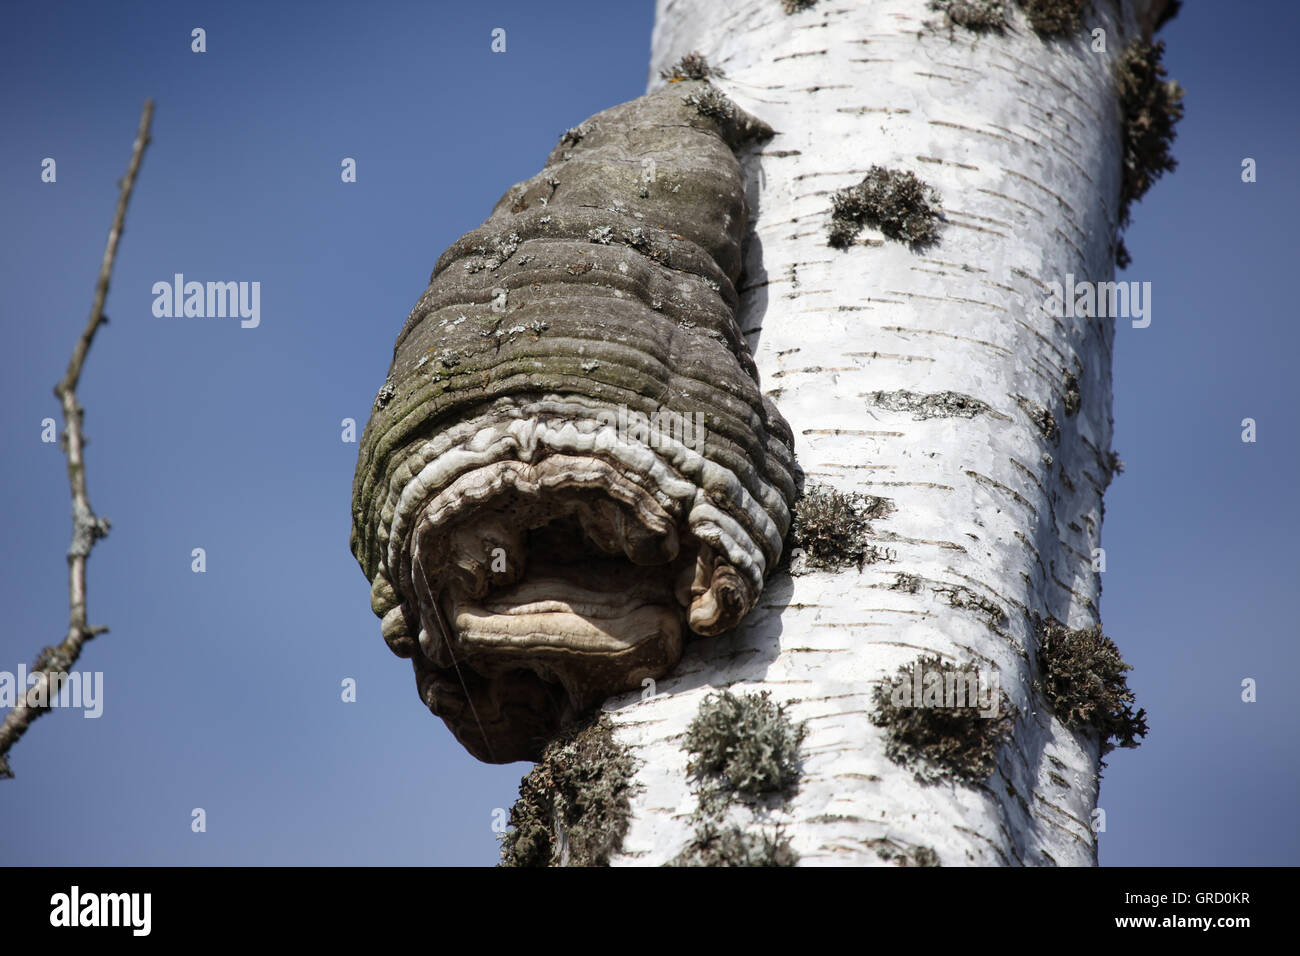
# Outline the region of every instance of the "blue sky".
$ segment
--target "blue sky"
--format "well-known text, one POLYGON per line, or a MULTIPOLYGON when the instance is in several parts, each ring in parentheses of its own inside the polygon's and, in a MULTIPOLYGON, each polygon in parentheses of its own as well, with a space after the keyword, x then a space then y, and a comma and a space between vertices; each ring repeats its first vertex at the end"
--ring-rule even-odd
MULTIPOLYGON (((510 806, 525 765, 489 766, 470 758, 418 701, 409 667, 386 650, 347 540, 356 445, 340 441, 342 418, 364 421, 391 356, 392 341, 443 248, 485 217, 506 186, 535 172, 563 129, 645 90, 653 3, 559 2, 552 4, 8 3, 0 14, 0 284, 0 436, 5 454, 0 472, 0 598, 11 614, 0 634, 0 670, 14 671, 65 632, 69 505, 62 454, 40 440, 40 420, 59 415, 52 391, 84 319, 142 101, 157 99, 154 136, 131 207, 106 312, 82 382, 91 502, 115 524, 90 561, 90 620, 113 630, 89 645, 77 668, 104 671, 104 716, 90 720, 69 709, 46 715, 10 754, 18 779, 0 783, 0 864, 493 864, 492 810, 510 806), (179 272, 191 279, 260 281, 262 324, 154 318, 152 285, 179 272), (341 158, 357 158, 358 183, 340 184, 341 158), (192 27, 207 29, 207 53, 190 53, 192 27), (507 53, 490 52, 492 28, 507 29, 507 53), (357 679, 357 703, 340 702, 342 678, 357 679), (45 156, 57 159, 57 184, 39 181, 45 156), (207 833, 191 833, 192 808, 205 808, 207 833), (207 573, 191 573, 193 548, 206 549, 207 573)), ((1278 3, 1190 5, 1164 31, 1171 73, 1190 91, 1175 151, 1181 166, 1134 209, 1128 278, 1153 282, 1153 324, 1142 330, 1120 323, 1115 356, 1115 447, 1128 466, 1107 494, 1103 623, 1135 668, 1129 679, 1150 716, 1151 734, 1140 749, 1113 753, 1103 783, 1103 864, 1298 864, 1300 771, 1286 675, 1300 667, 1295 618, 1298 449, 1292 362, 1300 347, 1291 294, 1297 213, 1296 8, 1278 3), (1258 183, 1240 182, 1242 157, 1258 160, 1258 183), (1242 678, 1258 680, 1258 703, 1240 702, 1242 678), (1242 418, 1257 419, 1258 442, 1240 442, 1242 418)))

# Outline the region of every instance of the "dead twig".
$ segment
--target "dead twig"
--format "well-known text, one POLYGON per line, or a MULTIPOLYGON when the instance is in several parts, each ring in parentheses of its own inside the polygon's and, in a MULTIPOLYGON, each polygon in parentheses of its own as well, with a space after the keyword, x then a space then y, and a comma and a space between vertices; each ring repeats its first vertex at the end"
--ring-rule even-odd
POLYGON ((73 533, 67 556, 69 571, 69 627, 65 639, 58 645, 44 647, 32 668, 37 681, 29 688, 19 688, 15 704, 0 725, 0 779, 13 776, 6 755, 35 719, 47 711, 57 696, 62 679, 77 662, 85 642, 109 630, 105 627, 91 627, 87 625, 86 562, 95 542, 109 533, 110 521, 95 515, 88 499, 83 457, 83 410, 77 401, 76 390, 87 354, 99 327, 109 321, 103 311, 126 212, 143 155, 149 141, 154 101, 145 101, 126 176, 119 182, 119 197, 101 265, 89 319, 76 344, 63 378, 55 385, 54 394, 60 400, 65 426, 62 443, 66 455, 72 507, 73 533))

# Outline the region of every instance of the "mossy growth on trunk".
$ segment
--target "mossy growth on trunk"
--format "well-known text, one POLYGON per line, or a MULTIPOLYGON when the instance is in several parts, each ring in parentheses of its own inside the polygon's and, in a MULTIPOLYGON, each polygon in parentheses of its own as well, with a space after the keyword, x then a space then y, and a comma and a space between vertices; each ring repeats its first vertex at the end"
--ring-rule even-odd
POLYGON ((769 693, 738 695, 725 691, 707 696, 687 730, 684 747, 692 756, 687 771, 699 781, 696 790, 695 832, 691 841, 668 865, 675 866, 795 866, 798 858, 780 827, 750 829, 726 821, 727 813, 738 800, 752 806, 767 796, 778 795, 783 799, 792 793, 799 779, 799 750, 806 733, 805 724, 791 722, 783 706, 771 700, 769 693))
MULTIPOLYGON (((1122 53, 1116 66, 1115 81, 1122 115, 1123 167, 1118 228, 1122 231, 1129 224, 1131 204, 1141 198, 1158 178, 1177 167, 1171 152, 1171 145, 1176 135, 1175 126, 1183 115, 1182 100, 1185 92, 1176 81, 1165 80, 1166 72, 1162 61, 1164 42, 1149 43, 1143 40, 1135 40, 1122 53)), ((1122 269, 1131 263, 1121 240, 1117 245, 1117 265, 1122 269)))
POLYGON ((789 791, 799 779, 798 752, 805 733, 802 725, 796 726, 789 719, 783 706, 772 701, 768 692, 738 696, 725 691, 707 696, 687 730, 685 748, 693 756, 687 772, 697 776, 717 776, 729 791, 756 796, 767 793, 789 791))
POLYGON ((635 760, 628 749, 614 738, 612 722, 603 713, 594 721, 550 743, 536 766, 521 780, 520 794, 509 815, 510 828, 502 838, 501 865, 522 867, 567 866, 605 866, 620 847, 628 826, 635 760))
POLYGON ((894 583, 889 586, 889 590, 899 590, 914 594, 918 593, 922 583, 921 579, 918 575, 904 572, 896 572, 894 583))
POLYGON ((771 832, 764 830, 751 832, 735 824, 724 826, 709 818, 698 822, 694 836, 686 848, 666 865, 676 867, 790 867, 797 865, 798 857, 791 845, 789 838, 778 830, 771 832))
POLYGON ((937 418, 957 417, 968 418, 987 413, 991 410, 987 404, 968 395, 952 391, 922 393, 905 390, 884 391, 878 389, 867 396, 869 403, 888 410, 911 413, 916 421, 937 418))
POLYGON ((1083 24, 1083 15, 1087 5, 1086 0, 1019 0, 1019 4, 1026 16, 1032 29, 1042 37, 1062 37, 1070 35, 1079 30, 1083 24))
POLYGON ((1004 0, 930 0, 929 7, 933 10, 944 13, 949 24, 966 28, 975 32, 1002 32, 1006 26, 1006 6, 1004 0))
POLYGON ((941 867, 937 852, 929 846, 905 844, 886 838, 877 838, 870 843, 880 858, 900 867, 941 867))
POLYGON ((686 80, 705 80, 714 76, 724 76, 723 71, 710 66, 705 57, 697 52, 691 52, 684 55, 670 67, 660 71, 660 77, 670 82, 680 82, 686 80))
POLYGON ((1076 415, 1081 406, 1081 387, 1077 376, 1074 372, 1066 371, 1064 379, 1064 398, 1063 403, 1066 416, 1076 415))
POLYGON ((1069 729, 1098 733, 1100 742, 1100 752, 1103 756, 1117 746, 1134 748, 1148 731, 1144 708, 1134 711, 1135 696, 1127 684, 1126 672, 1133 668, 1124 661, 1116 645, 1099 627, 1072 630, 1053 618, 1037 621, 1038 650, 1040 675, 1034 687, 1047 702, 1054 714, 1069 729))
POLYGON ((1054 444, 1059 444, 1060 436, 1060 428, 1052 412, 1042 405, 1018 394, 1012 396, 1017 403, 1030 419, 1045 439, 1054 444))
POLYGON ((909 171, 891 170, 874 164, 859 184, 838 191, 832 195, 832 214, 828 234, 828 245, 841 249, 849 247, 865 225, 875 226, 887 237, 918 247, 931 243, 937 238, 937 225, 941 212, 939 195, 936 190, 909 171))
POLYGON ((930 654, 901 667, 894 679, 875 688, 872 723, 887 730, 886 757, 911 770, 919 782, 927 783, 947 779, 970 784, 983 783, 996 769, 999 746, 1010 737, 1016 716, 1008 698, 995 684, 990 685, 974 664, 957 665, 930 654))
POLYGON ((884 516, 894 509, 889 499, 855 493, 843 493, 822 485, 815 485, 806 490, 795 504, 791 536, 794 547, 803 549, 806 563, 815 569, 834 570, 855 566, 860 570, 864 565, 881 559, 885 553, 870 543, 870 521, 884 516))

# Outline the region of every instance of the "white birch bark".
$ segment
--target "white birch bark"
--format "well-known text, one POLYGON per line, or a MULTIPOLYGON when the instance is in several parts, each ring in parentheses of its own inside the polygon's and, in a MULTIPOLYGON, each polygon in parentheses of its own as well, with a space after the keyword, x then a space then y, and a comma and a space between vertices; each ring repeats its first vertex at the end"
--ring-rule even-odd
POLYGON ((806 480, 891 499, 897 510, 873 526, 894 559, 840 572, 774 576, 750 618, 732 635, 692 641, 679 667, 646 701, 633 694, 607 701, 621 739, 643 760, 620 864, 660 865, 678 853, 692 836, 693 797, 681 735, 710 689, 768 690, 808 726, 801 783, 794 798, 762 819, 783 823, 803 864, 885 865, 878 849, 932 848, 943 865, 1093 865, 1097 849, 1089 818, 1099 795, 1097 740, 1068 731, 1031 697, 1032 611, 1081 629, 1097 622, 1100 582, 1091 558, 1100 541, 1103 491, 1110 475, 1112 319, 1052 318, 1043 307, 1049 281, 1112 279, 1121 167, 1120 122, 1111 71, 1117 56, 1139 30, 1133 3, 1096 2, 1077 38, 1045 42, 1014 8, 1003 35, 949 29, 923 0, 826 1, 789 16, 778 0, 658 0, 650 87, 659 87, 658 71, 693 50, 727 73, 714 84, 779 132, 746 159, 753 218, 740 316, 767 391, 790 422, 806 480), (873 688, 924 652, 993 673, 1022 715, 988 785, 922 784, 884 756, 885 737, 870 721, 873 688), (919 253, 868 228, 848 251, 827 246, 831 192, 858 183, 873 164, 914 172, 939 190, 945 214, 938 243, 919 253), (871 402, 872 392, 958 392, 988 405, 981 415, 924 419, 871 402), (1060 428, 1059 442, 1049 440, 1027 410, 1035 404, 1052 412, 1060 428), (1082 399, 1077 415, 1063 412, 1066 372, 1077 373, 1082 399), (1007 614, 1001 623, 967 605, 974 597, 991 602, 1007 614), (921 578, 918 592, 890 589, 900 571, 921 578), (1091 52, 1089 30, 1105 29, 1107 54, 1091 52))

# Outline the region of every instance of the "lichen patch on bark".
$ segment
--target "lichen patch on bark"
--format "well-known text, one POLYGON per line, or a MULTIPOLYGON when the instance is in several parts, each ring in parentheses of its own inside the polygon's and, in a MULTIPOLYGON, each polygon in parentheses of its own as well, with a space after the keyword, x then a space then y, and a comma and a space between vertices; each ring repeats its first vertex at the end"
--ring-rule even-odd
POLYGON ((894 509, 889 499, 857 493, 843 493, 822 485, 813 485, 795 503, 792 535, 795 547, 803 551, 801 563, 812 569, 835 570, 855 566, 860 570, 867 564, 885 559, 887 552, 871 543, 871 520, 883 517, 894 509))
POLYGON ((832 195, 832 214, 828 234, 828 244, 835 248, 845 249, 852 244, 863 227, 868 225, 877 227, 886 237, 907 243, 916 248, 932 243, 937 237, 937 224, 941 215, 940 197, 936 190, 909 171, 891 170, 874 164, 859 184, 838 191, 832 195))
POLYGON ((630 751, 615 739, 610 719, 603 714, 596 721, 549 744, 537 765, 521 781, 520 794, 509 815, 510 828, 502 838, 501 865, 524 867, 560 866, 605 866, 620 847, 627 829, 635 760, 630 751))
POLYGON ((1033 30, 1040 35, 1046 37, 1065 37, 1078 31, 1083 24, 1083 15, 1087 5, 1087 0, 1018 0, 1019 5, 1024 12, 1033 30))
POLYGON ((886 757, 913 771, 918 781, 927 783, 948 779, 967 784, 980 784, 987 780, 996 768, 1000 746, 1010 738, 1016 715, 1004 692, 997 690, 994 713, 987 714, 971 700, 957 704, 956 689, 966 689, 984 678, 974 664, 956 665, 935 655, 922 656, 899 669, 894 679, 875 688, 872 723, 887 730, 886 757))
MULTIPOLYGON (((1165 80, 1166 72, 1162 61, 1164 42, 1151 43, 1138 39, 1125 48, 1116 66, 1115 81, 1120 103, 1123 127, 1123 171, 1118 228, 1122 231, 1129 224, 1132 204, 1142 197, 1157 179, 1176 168, 1177 163, 1171 152, 1177 122, 1182 118, 1184 91, 1175 80, 1165 80)), ((1117 265, 1123 269, 1132 262, 1121 239, 1117 244, 1117 265)))
POLYGON ((867 396, 872 405, 894 411, 910 412, 915 420, 952 417, 970 418, 987 412, 991 409, 987 404, 968 395, 950 391, 923 394, 904 390, 876 391, 867 396))
POLYGON ((781 827, 747 827, 726 818, 737 800, 754 808, 764 797, 776 796, 783 800, 794 792, 800 775, 799 750, 806 733, 805 724, 791 722, 784 706, 771 700, 770 693, 735 695, 726 690, 706 697, 687 730, 684 748, 693 755, 687 770, 696 780, 695 834, 685 848, 668 864, 674 866, 794 866, 798 858, 781 827))
POLYGON ((1034 686, 1048 703, 1056 717, 1069 729, 1098 733, 1102 755, 1118 747, 1135 748, 1147 733, 1146 711, 1140 708, 1134 711, 1135 696, 1127 684, 1126 672, 1133 668, 1123 660, 1118 647, 1097 626, 1073 631, 1052 617, 1037 622, 1038 650, 1041 675, 1034 686))
POLYGON ((958 26, 977 32, 1002 32, 1006 26, 1006 6, 1003 0, 930 0, 929 9, 945 14, 946 21, 951 25, 958 26))

